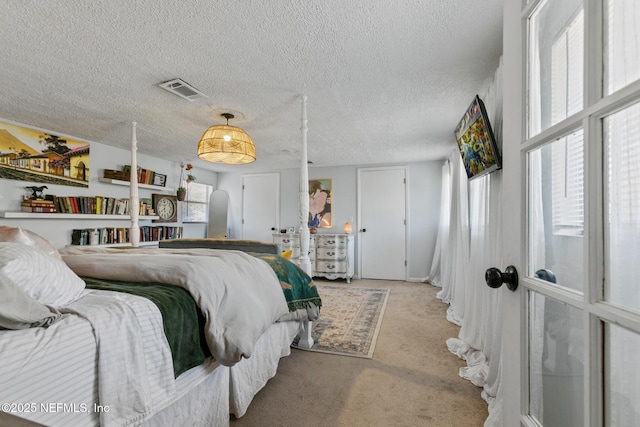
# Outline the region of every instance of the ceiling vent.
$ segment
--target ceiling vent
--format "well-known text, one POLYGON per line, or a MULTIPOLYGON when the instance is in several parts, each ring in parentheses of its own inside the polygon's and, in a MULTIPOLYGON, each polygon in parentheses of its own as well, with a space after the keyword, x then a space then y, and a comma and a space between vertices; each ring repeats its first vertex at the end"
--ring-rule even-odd
POLYGON ((205 95, 184 81, 180 79, 174 79, 159 84, 160 87, 182 98, 192 101, 202 98, 207 97, 205 95))

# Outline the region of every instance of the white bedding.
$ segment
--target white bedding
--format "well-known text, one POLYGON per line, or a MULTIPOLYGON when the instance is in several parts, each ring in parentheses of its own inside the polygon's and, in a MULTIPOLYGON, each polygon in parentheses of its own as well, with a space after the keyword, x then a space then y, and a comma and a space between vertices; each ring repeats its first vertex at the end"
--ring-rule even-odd
POLYGON ((82 410, 82 404, 92 409, 94 402, 98 402, 97 359, 96 344, 92 328, 89 322, 75 315, 64 314, 60 320, 46 328, 39 327, 28 329, 0 331, 0 353, 1 357, 0 370, 0 403, 12 405, 2 411, 49 426, 97 425, 99 420, 97 413, 82 410), (81 411, 58 409, 57 403, 76 405, 67 409, 77 409, 81 411))
POLYGON ((100 423, 103 427, 135 425, 148 418, 175 398, 176 391, 171 351, 164 333, 162 316, 157 306, 145 298, 124 293, 93 290, 86 293, 81 299, 61 309, 62 312, 77 314, 90 322, 94 331, 98 354, 99 401, 101 406, 109 410, 100 411, 100 423))
POLYGON ((228 369, 210 358, 203 364, 193 368, 174 380, 172 364, 157 307, 145 298, 115 292, 90 290, 79 300, 66 307, 61 320, 46 328, 35 328, 11 331, 0 331, 0 379, 0 403, 8 403, 13 415, 50 426, 140 425, 175 425, 169 420, 197 417, 203 420, 216 420, 215 426, 228 424, 229 403, 228 369), (198 413, 187 396, 206 395, 207 407, 198 413), (122 339, 122 334, 131 336, 135 331, 136 325, 141 329, 143 340, 128 346, 122 339), (96 405, 109 408, 109 412, 95 412, 96 405), (90 321, 71 312, 85 315, 90 321), (100 338, 96 341, 93 329, 100 338), (136 313, 125 315, 130 309, 136 313), (118 317, 128 317, 127 322, 118 317))
POLYGON ((59 250, 64 262, 79 276, 116 280, 164 283, 182 287, 188 290, 204 314, 207 343, 212 354, 221 364, 231 366, 245 357, 251 357, 256 342, 266 329, 289 313, 287 304, 278 279, 268 264, 244 252, 206 249, 146 249, 124 250, 120 249, 79 247, 59 250))

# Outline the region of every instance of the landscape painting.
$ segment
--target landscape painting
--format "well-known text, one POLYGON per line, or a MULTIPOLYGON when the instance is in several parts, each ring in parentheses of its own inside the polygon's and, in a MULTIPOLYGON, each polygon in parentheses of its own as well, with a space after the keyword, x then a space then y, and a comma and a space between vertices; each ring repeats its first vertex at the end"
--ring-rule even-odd
POLYGON ((89 187, 89 170, 90 148, 89 143, 61 137, 48 132, 8 123, 0 122, 0 178, 48 184, 54 184, 81 187, 89 187))

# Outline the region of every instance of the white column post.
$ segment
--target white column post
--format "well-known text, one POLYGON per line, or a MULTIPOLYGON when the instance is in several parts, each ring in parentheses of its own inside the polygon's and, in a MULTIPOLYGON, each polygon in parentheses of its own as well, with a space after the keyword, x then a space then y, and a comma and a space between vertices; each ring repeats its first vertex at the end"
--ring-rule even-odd
POLYGON ((307 98, 304 94, 302 97, 302 118, 301 122, 302 140, 302 146, 300 172, 299 212, 299 221, 300 252, 299 265, 302 270, 309 275, 312 275, 309 253, 309 244, 310 234, 308 226, 309 204, 308 177, 307 150, 307 111, 306 107, 307 103, 307 98))
MULTIPOLYGON (((307 95, 302 95, 302 115, 301 119, 302 145, 300 172, 299 213, 299 217, 300 223, 299 228, 300 250, 299 267, 311 277, 312 272, 309 255, 309 246, 310 234, 308 226, 309 204, 308 177, 307 148, 307 111, 306 107, 307 103, 307 95)), ((311 348, 314 343, 314 341, 311 335, 312 325, 312 321, 305 321, 303 324, 303 330, 300 332, 298 346, 306 348, 311 348)))
POLYGON ((137 169, 137 146, 136 129, 137 123, 132 121, 131 157, 130 182, 130 195, 129 206, 131 221, 131 226, 129 232, 130 241, 133 247, 139 246, 140 236, 140 231, 138 223, 139 217, 139 199, 138 192, 137 169))

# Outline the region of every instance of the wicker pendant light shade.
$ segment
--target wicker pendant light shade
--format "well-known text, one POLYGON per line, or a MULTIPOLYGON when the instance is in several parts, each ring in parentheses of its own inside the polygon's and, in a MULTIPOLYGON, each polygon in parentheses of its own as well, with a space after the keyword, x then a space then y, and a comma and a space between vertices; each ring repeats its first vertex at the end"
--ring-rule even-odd
POLYGON ((203 160, 215 163, 234 164, 245 164, 250 163, 256 160, 256 154, 255 147, 249 135, 242 129, 228 124, 228 120, 235 116, 229 113, 224 113, 220 115, 227 119, 227 125, 214 125, 207 129, 202 136, 198 144, 198 157, 203 160))

